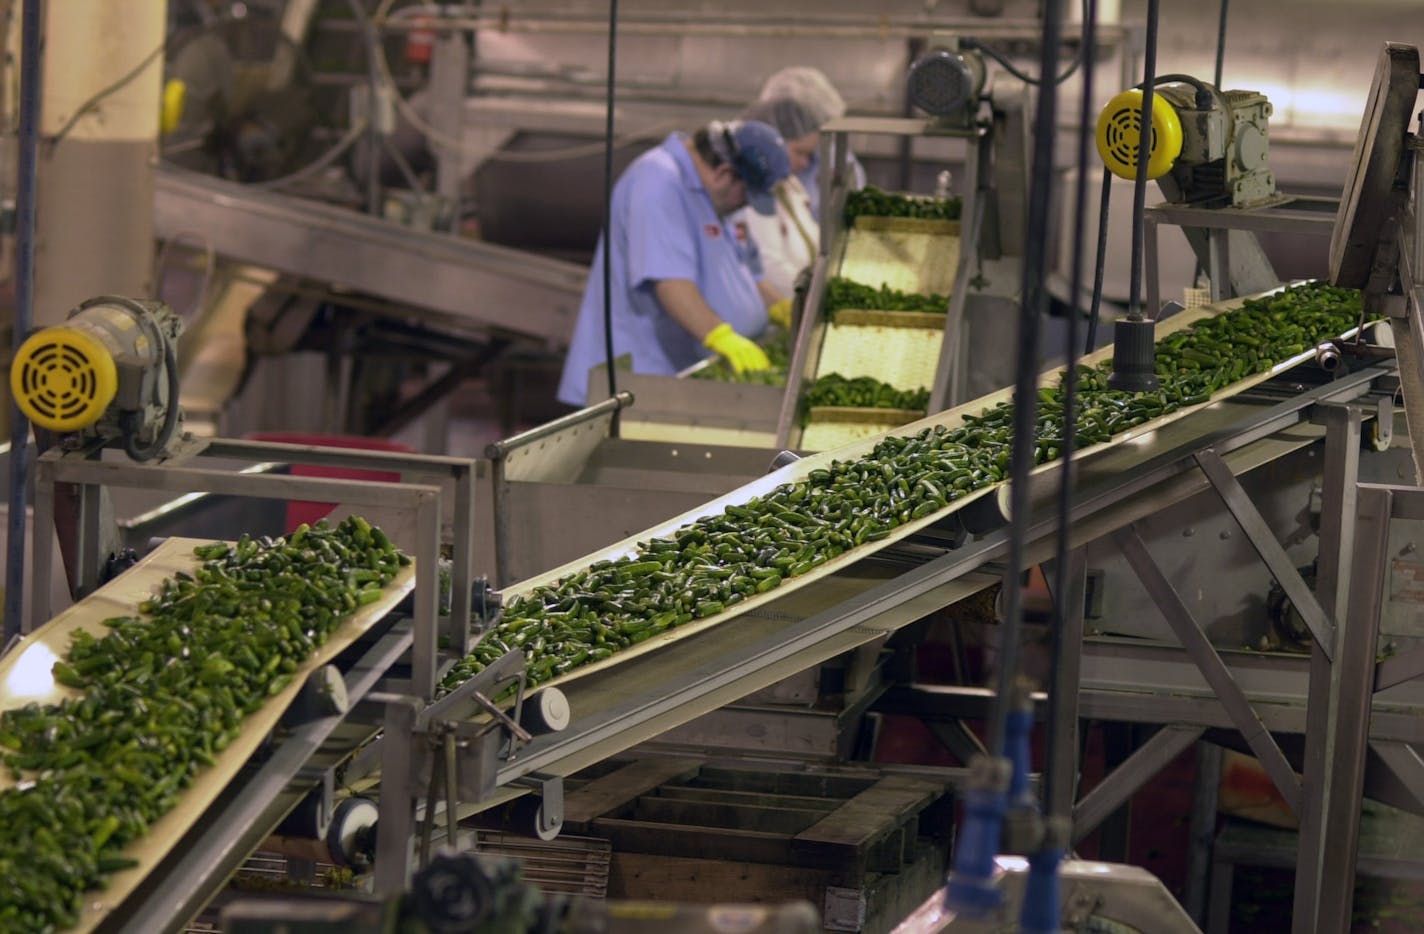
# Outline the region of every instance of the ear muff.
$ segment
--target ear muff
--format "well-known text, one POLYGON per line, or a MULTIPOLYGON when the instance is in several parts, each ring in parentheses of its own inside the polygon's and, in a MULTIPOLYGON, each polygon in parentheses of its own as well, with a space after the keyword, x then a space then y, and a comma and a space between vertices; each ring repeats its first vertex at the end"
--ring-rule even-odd
MULTIPOLYGON (((1097 150, 1107 168, 1115 175, 1132 181, 1136 177, 1141 123, 1142 91, 1131 88, 1113 97, 1099 114, 1096 129, 1097 150)), ((1175 109, 1160 95, 1154 93, 1152 101, 1151 130, 1147 164, 1147 179, 1156 179, 1167 173, 1172 167, 1182 150, 1184 131, 1175 109)))

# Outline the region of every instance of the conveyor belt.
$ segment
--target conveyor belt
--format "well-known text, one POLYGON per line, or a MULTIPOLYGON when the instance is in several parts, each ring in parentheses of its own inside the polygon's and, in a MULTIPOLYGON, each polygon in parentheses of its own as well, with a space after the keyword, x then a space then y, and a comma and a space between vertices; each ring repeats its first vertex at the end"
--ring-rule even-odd
MULTIPOLYGON (((534 772, 567 775, 803 669, 873 640, 997 581, 985 566, 1003 557, 1007 536, 1002 528, 953 551, 936 543, 933 527, 975 499, 1001 494, 1003 487, 989 488, 898 529, 887 539, 855 548, 814 571, 717 616, 665 633, 603 662, 577 669, 555 682, 568 694, 575 718, 568 731, 538 737, 498 770, 500 785, 534 772)), ((1318 440, 1321 431, 1308 423, 1306 413, 1317 402, 1347 400, 1363 395, 1387 367, 1357 372, 1273 404, 1242 395, 1246 389, 1303 361, 1306 353, 1266 373, 1226 388, 1208 403, 1175 412, 1083 452, 1072 528, 1079 544, 1193 494, 1207 486, 1190 455, 1211 446, 1237 474, 1318 440)), ((597 561, 628 553, 642 541, 761 494, 832 460, 858 457, 874 445, 870 440, 802 460, 655 528, 504 592, 507 599, 597 561)), ((132 607, 191 550, 192 543, 171 542, 143 564, 41 629, 32 638, 59 650, 74 618, 87 618, 87 625, 132 607)), ((291 696, 285 692, 245 725, 242 739, 225 753, 214 773, 220 791, 269 733, 291 696)), ((897 430, 910 435, 933 423, 951 426, 1007 397, 1007 391, 897 430)), ((1029 525, 1029 561, 1050 557, 1054 519, 1040 519, 1029 525)), ((182 835, 145 837, 140 872, 152 867, 182 835)), ((1239 303, 1179 315, 1158 328, 1164 334, 1239 303)), ((213 801, 185 798, 176 811, 189 827, 213 801)), ((117 885, 94 903, 96 919, 125 896, 117 885)), ((27 653, 16 652, 0 662, 0 684, 6 684, 27 653)), ((1050 462, 1035 472, 1047 486, 1059 468, 1050 462)), ((373 620, 390 608, 385 600, 367 610, 373 620)), ((228 851, 238 834, 233 827, 213 831, 228 838, 228 851)), ((0 707, 19 702, 8 687, 0 707)), ((142 917, 126 929, 142 930, 142 917)))
MULTIPOLYGON (((376 601, 359 609, 294 673, 290 684, 242 722, 242 732, 183 792, 176 806, 152 825, 146 835, 131 845, 124 854, 140 862, 136 867, 113 874, 105 891, 91 894, 79 925, 69 930, 80 932, 91 931, 128 897, 208 809, 259 748, 303 686, 308 675, 337 656, 389 612, 414 586, 414 564, 404 568, 376 601)), ((162 581, 180 572, 192 572, 199 563, 192 549, 206 540, 169 538, 136 566, 72 606, 29 635, 0 660, 0 711, 33 703, 54 703, 80 692, 56 684, 49 668, 66 652, 75 631, 84 630, 100 639, 109 632, 102 622, 109 617, 136 614, 136 607, 157 591, 162 581)), ((0 792, 16 785, 7 769, 0 776, 0 792)))
POLYGON ((320 279, 409 306, 410 314, 432 327, 458 333, 496 333, 534 339, 553 348, 566 346, 587 272, 582 266, 491 244, 405 228, 371 216, 176 169, 162 168, 155 175, 155 231, 161 239, 185 236, 211 246, 221 256, 295 275, 320 279))
MULTIPOLYGON (((999 581, 986 567, 1006 554, 1007 530, 1000 529, 956 550, 930 551, 920 564, 896 563, 892 552, 865 555, 821 578, 815 587, 777 588, 771 601, 663 641, 664 651, 639 653, 638 664, 600 664, 561 684, 576 717, 566 732, 538 737, 498 773, 501 784, 534 771, 565 775, 604 759, 788 676, 866 643, 999 581)), ((1360 397, 1391 368, 1378 367, 1345 377, 1272 404, 1240 398, 1214 403, 1082 464, 1072 519, 1072 543, 1078 546, 1209 488, 1192 454, 1209 447, 1238 475, 1320 440, 1323 430, 1309 422, 1310 408, 1322 402, 1343 402, 1360 397)), ((1028 532, 1027 561, 1038 562, 1053 557, 1056 522, 1051 509, 1038 508, 1028 532)))
MULTIPOLYGON (((780 484, 804 480, 811 471, 837 461, 853 460, 869 453, 883 436, 911 436, 931 426, 959 427, 967 416, 976 415, 1011 398, 1012 390, 1007 388, 977 400, 867 439, 803 458, 704 505, 576 561, 514 585, 501 592, 505 602, 579 572, 600 561, 622 558, 637 553, 640 541, 667 536, 700 518, 722 514, 729 505, 740 505, 771 492, 780 484)), ((775 590, 748 598, 719 614, 670 630, 594 664, 581 666, 549 683, 559 685, 609 666, 619 665, 781 599, 791 590, 805 588, 848 568, 880 551, 947 519, 985 497, 1005 495, 1006 482, 977 490, 922 518, 897 526, 884 539, 859 545, 803 575, 785 580, 775 590)), ((1079 451, 1080 464, 1091 463, 1123 445, 1140 447, 1177 422, 1213 408, 1313 357, 1313 349, 1219 390, 1206 403, 1185 407, 1114 436, 1111 440, 1079 451)), ((1249 299, 1243 298, 1187 311, 1157 325, 1157 338, 1188 328, 1198 321, 1235 309, 1249 299)), ((1060 462, 1054 461, 1037 466, 1032 473, 1034 488, 1051 486, 1062 468, 1060 462)), ((1084 358, 1085 367, 1112 359, 1110 346, 1084 358)), ((1040 385, 1050 385, 1062 370, 1056 369, 1041 376, 1040 385)))

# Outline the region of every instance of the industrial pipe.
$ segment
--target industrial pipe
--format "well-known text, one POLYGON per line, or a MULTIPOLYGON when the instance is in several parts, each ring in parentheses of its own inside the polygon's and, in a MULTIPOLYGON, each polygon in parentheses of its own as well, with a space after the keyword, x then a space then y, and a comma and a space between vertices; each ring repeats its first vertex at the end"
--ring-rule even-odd
MULTIPOLYGON (((33 323, 34 289, 34 251, 41 65, 41 0, 24 0, 22 9, 16 222, 17 253, 15 264, 16 301, 13 325, 13 338, 15 350, 26 339, 33 323)), ((0 642, 1 652, 21 630, 25 565, 27 456, 29 421, 11 399, 10 493, 8 503, 7 554, 4 623, 4 638, 0 642)), ((47 529, 43 536, 36 534, 36 548, 49 546, 47 529)))

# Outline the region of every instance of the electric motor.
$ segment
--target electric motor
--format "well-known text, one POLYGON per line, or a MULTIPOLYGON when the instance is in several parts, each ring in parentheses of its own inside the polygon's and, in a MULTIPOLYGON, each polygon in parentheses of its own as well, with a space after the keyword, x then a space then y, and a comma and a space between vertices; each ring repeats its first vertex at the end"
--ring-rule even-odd
POLYGON ((176 347, 182 326, 180 320, 164 303, 103 295, 87 301, 71 311, 64 324, 38 330, 22 344, 12 363, 10 388, 19 408, 36 426, 60 434, 78 434, 80 438, 122 439, 132 457, 142 460, 155 456, 174 439, 182 413, 178 413, 176 347))

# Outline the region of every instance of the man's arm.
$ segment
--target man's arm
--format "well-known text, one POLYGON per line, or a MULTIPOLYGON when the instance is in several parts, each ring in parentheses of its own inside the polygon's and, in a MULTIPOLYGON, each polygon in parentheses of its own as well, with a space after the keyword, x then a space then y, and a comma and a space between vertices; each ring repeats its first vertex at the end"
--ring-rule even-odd
POLYGON ((764 279, 757 280, 758 291, 764 303, 768 308, 785 298, 773 287, 764 279))
POLYGON ((723 322, 713 309, 707 304, 695 282, 685 279, 661 279, 655 284, 655 294, 664 311, 701 343, 713 329, 723 322))

